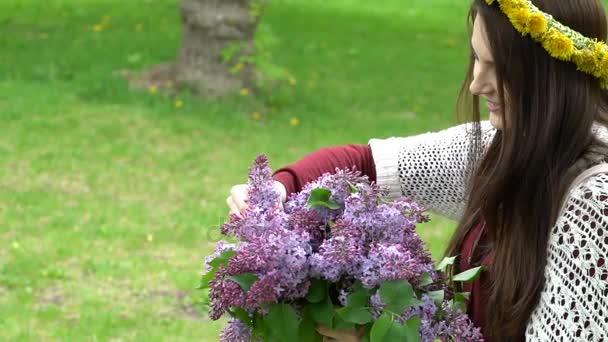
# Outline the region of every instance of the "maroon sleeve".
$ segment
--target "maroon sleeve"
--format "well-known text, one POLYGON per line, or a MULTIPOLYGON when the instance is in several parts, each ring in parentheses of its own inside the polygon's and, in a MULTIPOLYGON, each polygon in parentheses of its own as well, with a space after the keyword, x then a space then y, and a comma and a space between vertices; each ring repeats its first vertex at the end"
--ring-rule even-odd
POLYGON ((336 168, 344 169, 346 168, 358 170, 368 177, 372 182, 376 182, 376 171, 370 145, 352 145, 324 148, 311 153, 295 163, 279 169, 274 172, 273 178, 285 185, 288 195, 292 193, 301 191, 302 187, 307 183, 315 180, 324 173, 334 173, 336 168))

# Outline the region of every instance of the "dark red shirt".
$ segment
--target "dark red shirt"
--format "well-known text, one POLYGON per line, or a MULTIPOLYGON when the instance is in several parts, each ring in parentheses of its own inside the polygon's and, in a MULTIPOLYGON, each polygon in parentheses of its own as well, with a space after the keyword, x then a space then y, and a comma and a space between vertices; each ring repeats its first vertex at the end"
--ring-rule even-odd
MULTIPOLYGON (((482 248, 487 242, 487 234, 485 234, 485 225, 482 221, 472 229, 466 236, 461 250, 459 264, 459 270, 464 271, 482 265, 490 268, 495 253, 482 253, 488 248, 482 248)), ((485 317, 486 317, 484 304, 487 297, 488 276, 487 271, 482 273, 480 277, 472 283, 464 283, 464 292, 470 292, 470 296, 467 305, 467 313, 476 327, 481 327, 485 342, 490 342, 484 329, 485 317)))

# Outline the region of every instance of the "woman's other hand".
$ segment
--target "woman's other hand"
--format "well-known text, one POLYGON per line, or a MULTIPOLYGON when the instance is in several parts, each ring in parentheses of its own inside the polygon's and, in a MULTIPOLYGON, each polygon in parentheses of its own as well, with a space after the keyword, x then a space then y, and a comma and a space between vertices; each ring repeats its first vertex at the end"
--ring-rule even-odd
MULTIPOLYGON (((240 213, 244 211, 248 206, 247 201, 249 188, 247 184, 239 184, 232 187, 230 193, 226 201, 229 208, 231 214, 236 214, 240 216, 240 213)), ((280 203, 281 205, 286 201, 287 193, 285 186, 280 182, 274 180, 274 187, 280 194, 281 201, 280 203)))

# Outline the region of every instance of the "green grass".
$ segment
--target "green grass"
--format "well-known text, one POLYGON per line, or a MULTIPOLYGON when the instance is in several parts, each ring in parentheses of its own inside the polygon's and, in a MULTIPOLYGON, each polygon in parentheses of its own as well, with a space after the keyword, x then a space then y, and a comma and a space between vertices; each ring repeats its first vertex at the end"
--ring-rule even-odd
MULTIPOLYGON (((0 340, 147 340, 216 340, 223 323, 209 320, 203 305, 204 295, 195 289, 203 260, 219 237, 219 226, 228 213, 224 203, 231 185, 243 182, 254 156, 265 151, 275 167, 290 163, 322 146, 363 143, 374 137, 404 136, 444 128, 454 124, 453 108, 467 59, 466 3, 449 0, 422 1, 383 0, 381 4, 363 0, 305 1, 276 1, 265 17, 280 42, 273 54, 277 63, 286 66, 295 76, 298 84, 289 90, 292 99, 273 109, 248 95, 207 102, 183 92, 177 98, 129 90, 126 82, 115 74, 122 69, 141 69, 173 58, 180 43, 181 29, 176 0, 92 0, 75 2, 66 0, 3 0, 0 5, 0 222, 0 340), (105 20, 103 31, 94 33, 93 26, 105 20), (294 116, 302 121, 296 127, 289 124, 294 116), (263 116, 259 122, 250 117, 255 111, 263 116), (183 108, 175 108, 175 99, 184 101, 183 108)), ((436 257, 440 254, 454 223, 437 217, 419 229, 436 257)))

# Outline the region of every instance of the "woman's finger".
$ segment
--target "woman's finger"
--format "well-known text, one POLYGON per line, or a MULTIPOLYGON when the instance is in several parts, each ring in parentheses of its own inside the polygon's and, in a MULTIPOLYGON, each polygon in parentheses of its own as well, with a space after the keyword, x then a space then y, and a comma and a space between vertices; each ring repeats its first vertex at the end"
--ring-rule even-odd
POLYGON ((229 196, 226 201, 228 206, 230 210, 230 214, 235 214, 240 217, 242 217, 241 216, 240 212, 233 199, 232 196, 229 196))
POLYGON ((248 187, 246 184, 241 184, 239 185, 233 186, 231 190, 231 196, 232 198, 234 203, 238 209, 238 211, 241 211, 247 208, 248 206, 246 202, 247 197, 248 187))

